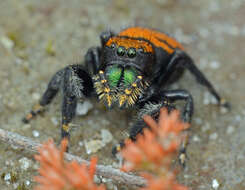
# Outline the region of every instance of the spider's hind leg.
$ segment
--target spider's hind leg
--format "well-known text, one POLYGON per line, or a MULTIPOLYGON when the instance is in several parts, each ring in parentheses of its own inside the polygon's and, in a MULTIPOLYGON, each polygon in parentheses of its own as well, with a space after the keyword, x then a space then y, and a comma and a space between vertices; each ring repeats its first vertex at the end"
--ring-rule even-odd
POLYGON ((171 77, 177 69, 183 70, 186 69, 190 71, 191 73, 196 79, 198 83, 207 88, 207 89, 214 97, 217 101, 219 105, 228 108, 230 108, 230 104, 223 98, 220 95, 216 90, 214 87, 206 77, 197 67, 194 63, 194 62, 189 55, 184 52, 184 51, 177 49, 174 54, 169 63, 163 72, 162 72, 158 82, 162 85, 166 84, 171 77))

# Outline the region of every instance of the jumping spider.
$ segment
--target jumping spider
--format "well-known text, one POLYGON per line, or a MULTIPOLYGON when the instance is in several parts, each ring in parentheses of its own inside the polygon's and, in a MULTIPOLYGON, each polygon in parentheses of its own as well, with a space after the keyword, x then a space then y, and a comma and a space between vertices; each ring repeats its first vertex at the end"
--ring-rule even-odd
MULTIPOLYGON (((95 96, 109 108, 116 106, 123 108, 134 107, 138 112, 139 116, 146 114, 156 116, 161 107, 172 108, 172 103, 178 100, 186 101, 182 114, 182 119, 186 122, 191 122, 191 118, 193 113, 193 100, 191 94, 185 90, 166 90, 166 86, 170 83, 171 79, 177 80, 184 69, 188 69, 195 77, 200 84, 206 87, 215 98, 220 106, 228 106, 227 102, 221 98, 214 88, 201 71, 197 68, 188 54, 184 52, 182 45, 168 35, 155 30, 139 27, 129 27, 116 34, 110 31, 104 32, 100 35, 101 46, 90 48, 85 57, 85 65, 79 64, 71 65, 64 68, 57 72, 50 81, 46 90, 38 104, 34 108, 22 121, 28 122, 36 115, 43 111, 45 106, 51 102, 59 90, 63 91, 62 114, 62 121, 61 134, 62 138, 69 137, 70 124, 75 114, 77 100, 95 96)), ((139 119, 134 125, 130 131, 129 139, 135 140, 136 135, 141 132, 145 125, 140 116, 139 119)), ((186 146, 188 142, 188 135, 183 142, 180 151, 179 159, 181 164, 185 163, 186 146)), ((115 153, 119 151, 123 144, 123 142, 112 151, 115 153)))

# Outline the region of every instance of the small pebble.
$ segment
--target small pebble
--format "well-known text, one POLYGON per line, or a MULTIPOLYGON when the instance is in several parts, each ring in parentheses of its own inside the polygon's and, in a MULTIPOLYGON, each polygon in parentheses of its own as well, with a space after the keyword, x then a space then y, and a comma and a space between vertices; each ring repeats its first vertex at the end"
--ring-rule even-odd
POLYGON ((218 134, 216 133, 214 133, 210 135, 209 138, 211 140, 216 140, 218 136, 218 134))
POLYGON ((9 50, 11 50, 14 46, 14 42, 12 40, 5 36, 2 36, 1 38, 1 42, 4 47, 9 50))
POLYGON ((217 102, 215 98, 208 92, 205 92, 204 95, 203 104, 206 105, 213 104, 217 104, 217 102))
POLYGON ((105 144, 106 144, 112 141, 113 137, 109 130, 103 129, 101 131, 102 142, 105 144))
POLYGON ((219 181, 218 183, 217 179, 215 179, 212 181, 212 185, 213 189, 217 190, 219 187, 219 181))
POLYGON ((36 101, 38 101, 40 98, 42 96, 38 93, 32 93, 32 99, 36 101))
POLYGON ((102 182, 101 181, 100 178, 96 175, 94 175, 94 179, 93 177, 94 182, 98 184, 102 182))
POLYGON ((6 181, 6 184, 9 185, 10 185, 10 181, 6 181))
POLYGON ((90 141, 87 142, 86 140, 84 144, 85 144, 85 146, 87 154, 95 153, 96 152, 104 146, 104 143, 100 140, 92 140, 90 141))
POLYGON ((12 148, 15 150, 19 149, 19 147, 14 145, 11 145, 11 149, 12 148))
POLYGON ((228 113, 228 109, 224 107, 220 107, 220 112, 221 114, 225 114, 228 113))
POLYGON ((229 135, 233 133, 235 129, 234 128, 233 126, 228 126, 227 130, 226 131, 227 134, 229 135))
POLYGON ((17 189, 19 185, 19 183, 14 183, 13 186, 14 189, 17 189))
POLYGON ((83 146, 85 144, 81 141, 79 141, 78 144, 79 146, 83 146))
POLYGON ((11 180, 11 175, 12 174, 8 173, 4 176, 4 180, 7 181, 11 180))
POLYGON ((110 165, 115 168, 120 168, 120 166, 118 162, 114 162, 110 165))
POLYGON ((106 178, 102 178, 102 183, 106 183, 107 181, 107 179, 106 178))
POLYGON ((87 111, 90 111, 93 107, 93 106, 90 101, 87 100, 82 103, 78 103, 77 106, 76 110, 76 114, 80 116, 85 115, 89 112, 87 111))
POLYGON ((14 162, 11 160, 7 160, 6 162, 5 160, 5 165, 10 166, 14 166, 14 162))
POLYGON ((21 65, 23 62, 23 60, 19 58, 16 58, 15 63, 17 65, 21 65))
POLYGON ((35 130, 33 130, 32 133, 34 137, 39 137, 39 132, 35 130))
POLYGON ((26 180, 25 183, 28 187, 30 185, 30 181, 28 180, 26 180))
POLYGON ((204 171, 208 171, 209 170, 209 166, 207 165, 205 165, 200 168, 204 171))
POLYGON ((22 169, 23 170, 27 170, 31 165, 31 160, 27 159, 29 158, 24 157, 19 160, 21 170, 22 169))
POLYGON ((210 64, 210 67, 213 69, 218 69, 220 67, 220 63, 216 61, 212 61, 210 64))
POLYGON ((201 128, 202 132, 205 132, 209 130, 210 128, 210 124, 209 123, 205 123, 203 127, 201 128))
POLYGON ((40 168, 39 165, 40 164, 34 163, 32 166, 33 169, 38 170, 40 168))
POLYGON ((191 176, 186 174, 184 176, 185 179, 189 179, 191 176))
POLYGON ((193 137, 193 141, 196 142, 200 142, 202 140, 198 137, 200 136, 194 135, 193 137))
POLYGON ((57 118, 56 117, 52 117, 51 120, 52 123, 56 126, 58 126, 59 122, 57 118))

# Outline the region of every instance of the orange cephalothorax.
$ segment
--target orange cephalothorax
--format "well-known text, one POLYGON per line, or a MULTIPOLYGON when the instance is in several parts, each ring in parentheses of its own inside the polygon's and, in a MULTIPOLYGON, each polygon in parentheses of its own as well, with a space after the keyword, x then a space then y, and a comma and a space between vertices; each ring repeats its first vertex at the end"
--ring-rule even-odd
POLYGON ((152 53, 153 51, 152 45, 149 43, 143 40, 133 39, 127 38, 123 38, 119 36, 115 37, 110 38, 106 44, 106 46, 111 46, 111 44, 116 44, 118 46, 122 46, 126 48, 127 49, 132 48, 130 47, 136 48, 136 50, 141 48, 146 52, 152 53))
POLYGON ((123 36, 131 38, 140 39, 144 39, 150 42, 156 46, 156 47, 160 47, 162 48, 170 54, 171 54, 174 52, 175 48, 183 49, 182 45, 179 43, 173 38, 172 38, 165 34, 154 30, 140 27, 130 27, 132 28, 128 28, 120 32, 118 36, 123 37, 123 36))

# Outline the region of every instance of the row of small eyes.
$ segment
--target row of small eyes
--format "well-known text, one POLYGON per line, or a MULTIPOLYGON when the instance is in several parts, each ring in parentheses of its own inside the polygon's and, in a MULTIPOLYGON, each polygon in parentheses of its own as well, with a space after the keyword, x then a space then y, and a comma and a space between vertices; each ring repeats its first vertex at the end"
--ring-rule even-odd
MULTIPOLYGON (((135 48, 132 47, 127 49, 125 47, 121 46, 120 45, 117 49, 117 54, 120 56, 122 56, 126 54, 129 56, 127 57, 133 58, 135 57, 137 53, 135 48)), ((115 44, 112 44, 111 47, 113 49, 117 47, 115 44)), ((140 48, 139 51, 143 53, 144 52, 143 48, 140 48)))

